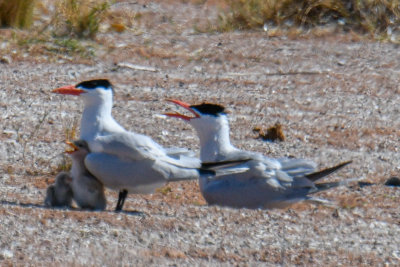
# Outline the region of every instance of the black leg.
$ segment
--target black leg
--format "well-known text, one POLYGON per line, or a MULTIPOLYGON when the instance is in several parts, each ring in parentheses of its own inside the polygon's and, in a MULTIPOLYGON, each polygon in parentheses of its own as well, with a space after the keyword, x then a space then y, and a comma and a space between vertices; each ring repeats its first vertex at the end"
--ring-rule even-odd
POLYGON ((123 206, 128 193, 128 191, 124 189, 119 192, 119 195, 117 205, 115 211, 121 211, 123 206))

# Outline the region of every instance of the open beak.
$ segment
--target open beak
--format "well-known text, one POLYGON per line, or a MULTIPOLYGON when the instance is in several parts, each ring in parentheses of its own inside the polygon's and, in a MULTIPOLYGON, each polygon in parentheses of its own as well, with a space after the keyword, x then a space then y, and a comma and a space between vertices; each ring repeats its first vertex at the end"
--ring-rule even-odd
POLYGON ((64 142, 72 148, 72 150, 66 150, 65 153, 70 154, 71 154, 79 150, 79 148, 72 142, 68 141, 64 142))
POLYGON ((65 86, 52 90, 53 93, 63 94, 72 95, 79 95, 85 92, 86 91, 77 88, 73 85, 67 85, 69 86, 65 86))
POLYGON ((190 105, 184 102, 177 100, 172 99, 168 99, 165 101, 171 102, 182 107, 187 110, 193 114, 194 114, 194 117, 190 117, 179 113, 164 113, 164 115, 171 117, 179 118, 185 120, 185 121, 189 121, 194 118, 200 118, 200 115, 193 109, 192 109, 190 105))

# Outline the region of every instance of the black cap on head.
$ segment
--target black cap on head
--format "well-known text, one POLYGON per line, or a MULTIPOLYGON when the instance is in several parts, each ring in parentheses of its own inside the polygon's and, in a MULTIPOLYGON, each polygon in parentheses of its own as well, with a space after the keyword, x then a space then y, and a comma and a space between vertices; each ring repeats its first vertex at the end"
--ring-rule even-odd
POLYGON ((102 87, 106 89, 112 88, 112 84, 106 79, 96 79, 98 80, 94 80, 84 81, 76 85, 75 87, 82 87, 86 89, 94 89, 98 87, 102 87))
POLYGON ((190 108, 194 109, 202 114, 212 115, 213 116, 217 116, 221 114, 225 114, 224 110, 226 109, 222 106, 222 105, 206 103, 202 103, 204 104, 194 105, 190 106, 190 108))

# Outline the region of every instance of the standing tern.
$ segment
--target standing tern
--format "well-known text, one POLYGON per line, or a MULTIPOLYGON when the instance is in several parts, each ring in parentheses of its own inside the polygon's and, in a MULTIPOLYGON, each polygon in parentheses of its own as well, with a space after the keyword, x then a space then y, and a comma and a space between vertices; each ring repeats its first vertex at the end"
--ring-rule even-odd
POLYGON ((203 196, 209 204, 216 204, 224 206, 254 208, 278 208, 285 207, 297 201, 315 199, 310 194, 341 185, 343 183, 324 183, 314 184, 317 180, 330 174, 347 165, 351 161, 342 163, 334 167, 315 172, 316 164, 312 161, 304 159, 286 158, 269 158, 259 153, 241 150, 235 147, 230 143, 229 132, 229 122, 223 106, 214 104, 190 105, 178 100, 168 100, 190 111, 195 116, 191 117, 178 113, 166 113, 167 116, 183 119, 195 128, 200 141, 200 159, 206 162, 247 159, 252 159, 243 164, 244 171, 210 179, 201 178, 200 183, 200 189, 203 196))
POLYGON ((187 150, 179 149, 166 149, 147 136, 127 131, 112 117, 112 100, 113 92, 111 83, 106 79, 83 81, 76 85, 65 86, 52 91, 56 93, 80 96, 84 102, 84 109, 81 121, 81 128, 80 139, 87 142, 91 153, 87 155, 84 162, 87 169, 106 187, 119 191, 119 196, 116 210, 121 210, 128 193, 144 194, 151 193, 157 188, 171 181, 179 181, 198 178, 203 175, 209 177, 210 171, 199 170, 201 163, 198 158, 187 156, 187 150))
POLYGON ((84 161, 86 156, 89 154, 89 150, 88 146, 86 142, 82 140, 71 142, 66 143, 71 146, 73 150, 66 151, 70 156, 72 160, 72 167, 70 171, 70 174, 72 178, 71 187, 73 194, 73 198, 80 208, 86 209, 99 210, 104 210, 106 207, 106 198, 104 192, 104 188, 103 184, 99 181, 86 169, 84 161))
POLYGON ((72 202, 73 192, 72 194, 71 183, 72 179, 68 172, 62 172, 57 175, 55 179, 55 183, 47 188, 45 200, 44 202, 46 206, 51 207, 70 207, 72 202))

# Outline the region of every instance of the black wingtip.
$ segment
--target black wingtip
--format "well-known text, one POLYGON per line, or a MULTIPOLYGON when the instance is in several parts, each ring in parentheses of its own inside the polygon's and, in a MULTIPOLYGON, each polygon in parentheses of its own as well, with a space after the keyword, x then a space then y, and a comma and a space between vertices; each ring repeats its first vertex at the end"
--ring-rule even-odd
POLYGON ((333 167, 324 169, 320 171, 305 175, 305 177, 314 182, 321 178, 329 175, 333 173, 347 165, 353 162, 350 160, 337 165, 333 167))
POLYGON ((216 172, 215 171, 201 168, 199 170, 199 174, 202 175, 208 175, 215 176, 216 172))
POLYGON ((223 168, 231 167, 245 163, 251 160, 252 159, 241 159, 239 160, 224 161, 214 162, 203 162, 201 168, 204 169, 223 168))

